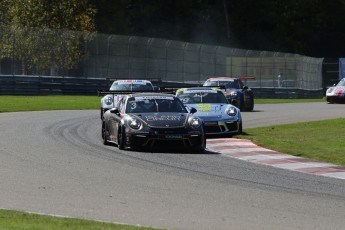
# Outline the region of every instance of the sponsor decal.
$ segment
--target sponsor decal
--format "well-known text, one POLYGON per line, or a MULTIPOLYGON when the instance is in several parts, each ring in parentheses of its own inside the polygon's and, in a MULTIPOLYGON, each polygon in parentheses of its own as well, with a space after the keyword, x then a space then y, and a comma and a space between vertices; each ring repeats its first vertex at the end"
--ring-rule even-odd
POLYGON ((118 85, 129 84, 138 84, 145 85, 146 83, 145 81, 141 80, 119 80, 118 83, 118 85))
POLYGON ((232 92, 236 90, 230 90, 228 89, 224 91, 224 94, 228 95, 232 92))
POLYGON ((215 90, 207 90, 204 89, 200 90, 187 90, 183 92, 185 93, 217 93, 217 91, 215 90))
POLYGON ((206 103, 204 104, 196 104, 197 110, 199 111, 206 112, 210 112, 211 110, 211 104, 206 104, 206 103))
POLYGON ((340 96, 344 94, 345 94, 345 88, 336 88, 335 96, 336 94, 336 96, 340 96))
POLYGON ((180 121, 181 119, 181 117, 179 116, 168 116, 170 115, 164 116, 165 115, 161 116, 157 116, 151 115, 153 116, 145 116, 146 120, 149 121, 180 121))
POLYGON ((135 100, 138 101, 142 101, 152 99, 167 100, 174 100, 174 98, 173 97, 165 96, 141 96, 139 97, 135 97, 135 100))

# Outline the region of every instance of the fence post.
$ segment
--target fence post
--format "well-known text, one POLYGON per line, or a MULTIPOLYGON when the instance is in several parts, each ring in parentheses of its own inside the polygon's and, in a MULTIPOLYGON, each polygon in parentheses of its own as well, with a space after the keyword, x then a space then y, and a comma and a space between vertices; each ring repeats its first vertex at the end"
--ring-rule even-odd
POLYGON ((109 51, 110 47, 109 49, 110 45, 110 40, 112 39, 113 35, 111 35, 109 36, 107 42, 108 40, 107 47, 107 72, 106 77, 109 78, 109 67, 110 69, 109 64, 109 58, 110 54, 109 51))

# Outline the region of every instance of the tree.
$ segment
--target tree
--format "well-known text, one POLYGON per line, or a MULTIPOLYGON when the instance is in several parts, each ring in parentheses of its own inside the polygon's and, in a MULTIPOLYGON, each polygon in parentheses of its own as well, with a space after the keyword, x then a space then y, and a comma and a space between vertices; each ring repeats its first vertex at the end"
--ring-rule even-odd
POLYGON ((81 48, 86 39, 84 34, 76 31, 91 32, 95 31, 94 18, 96 11, 86 0, 71 1, 69 0, 1 0, 0 6, 0 10, 2 17, 2 32, 0 35, 0 49, 2 50, 1 57, 14 58, 23 62, 23 73, 31 72, 49 68, 53 69, 57 66, 72 68, 81 58, 84 54, 81 48))

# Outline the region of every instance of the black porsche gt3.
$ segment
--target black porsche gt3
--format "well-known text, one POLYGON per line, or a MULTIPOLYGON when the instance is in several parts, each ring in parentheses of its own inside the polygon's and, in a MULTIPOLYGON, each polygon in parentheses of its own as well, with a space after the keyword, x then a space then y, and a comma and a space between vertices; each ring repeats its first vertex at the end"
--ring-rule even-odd
POLYGON ((189 149, 194 152, 201 152, 205 150, 206 146, 206 139, 203 128, 202 121, 193 114, 197 111, 193 107, 189 112, 181 101, 175 96, 170 94, 152 93, 138 93, 136 94, 130 94, 123 97, 116 108, 113 108, 104 113, 104 117, 102 121, 102 136, 104 144, 113 143, 117 144, 119 149, 136 149, 145 147, 150 148, 160 147, 167 148, 178 146, 189 149))

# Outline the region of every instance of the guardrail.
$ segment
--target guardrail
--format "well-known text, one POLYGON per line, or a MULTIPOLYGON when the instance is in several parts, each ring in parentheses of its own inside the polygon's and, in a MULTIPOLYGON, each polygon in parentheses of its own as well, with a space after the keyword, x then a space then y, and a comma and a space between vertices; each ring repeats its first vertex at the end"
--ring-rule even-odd
POLYGON ((58 95, 62 94, 69 95, 96 95, 98 89, 109 89, 112 82, 109 79, 91 78, 59 77, 41 76, 0 76, 0 94, 3 95, 58 95))
MULTIPOLYGON (((97 91, 101 90, 104 91, 108 90, 115 79, 103 78, 91 78, 69 77, 36 76, 14 75, 9 75, 5 76, 0 76, 0 95, 97 95, 97 91)), ((261 88, 251 87, 254 92, 256 98, 322 98, 324 95, 323 90, 306 90, 295 88, 261 88)), ((152 81, 153 84, 158 87, 179 87, 196 86, 196 83, 192 83, 164 82, 159 79, 146 79, 152 81)))

